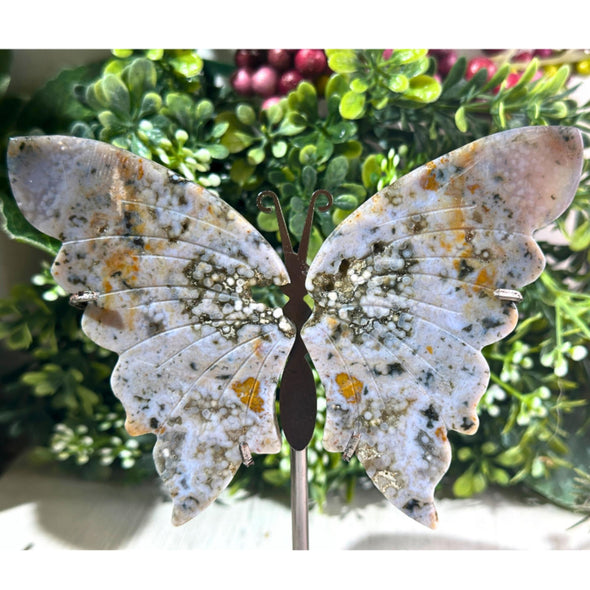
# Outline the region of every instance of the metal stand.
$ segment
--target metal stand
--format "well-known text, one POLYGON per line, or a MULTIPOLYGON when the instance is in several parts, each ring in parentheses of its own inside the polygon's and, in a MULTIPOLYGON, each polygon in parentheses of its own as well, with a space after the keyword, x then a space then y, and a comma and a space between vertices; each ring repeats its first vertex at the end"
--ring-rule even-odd
POLYGON ((299 450, 291 449, 291 504, 292 526, 292 548, 295 550, 309 550, 308 514, 308 493, 307 470, 307 449, 299 450))
POLYGON ((273 191, 262 191, 257 198, 258 209, 269 214, 273 210, 263 204, 263 198, 272 198, 280 233, 285 264, 291 282, 280 288, 289 299, 283 310, 285 317, 292 321, 297 331, 296 339, 285 366, 279 391, 281 427, 291 448, 291 487, 292 541, 294 550, 308 550, 308 493, 307 470, 307 446, 312 437, 315 426, 317 410, 315 382, 311 368, 306 359, 307 351, 299 333, 312 312, 303 299, 306 294, 305 281, 307 273, 307 252, 316 202, 321 195, 328 199, 326 204, 317 208, 321 211, 327 211, 332 203, 332 195, 324 190, 318 190, 312 195, 297 253, 293 248, 278 197, 273 191))

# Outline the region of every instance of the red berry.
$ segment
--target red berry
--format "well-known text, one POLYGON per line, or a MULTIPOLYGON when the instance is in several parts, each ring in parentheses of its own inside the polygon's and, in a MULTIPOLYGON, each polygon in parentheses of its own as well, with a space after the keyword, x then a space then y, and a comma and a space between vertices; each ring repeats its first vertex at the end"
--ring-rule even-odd
POLYGON ((326 56, 322 50, 306 49, 300 49, 295 56, 295 67, 304 77, 315 78, 324 72, 327 64, 326 56))
POLYGON ((253 50, 240 49, 236 51, 234 58, 235 63, 238 68, 246 68, 253 69, 262 64, 266 58, 266 51, 264 50, 253 49, 253 50))
POLYGON ((385 49, 384 51, 383 49, 382 58, 386 60, 390 58, 393 53, 393 49, 385 49))
POLYGON ((287 94, 296 88, 303 79, 302 75, 296 70, 290 70, 283 73, 280 78, 278 84, 278 90, 279 94, 283 95, 287 94))
POLYGON ((246 96, 252 94, 252 74, 251 70, 244 68, 240 68, 233 73, 230 81, 233 89, 239 94, 246 96))
POLYGON ((487 69, 488 74, 487 78, 488 82, 497 71, 497 67, 495 63, 489 59, 484 57, 475 57, 468 62, 465 77, 468 80, 472 78, 475 74, 477 72, 482 69, 487 69))
POLYGON ((506 88, 510 88, 516 85, 520 79, 522 74, 518 73, 512 72, 507 77, 504 83, 504 87, 506 88))
POLYGON ((533 57, 533 53, 529 51, 523 51, 518 53, 513 56, 512 60, 518 62, 530 62, 533 57))
POLYGON ((274 67, 277 71, 282 72, 288 70, 292 65, 292 54, 290 50, 282 49, 270 49, 267 53, 267 60, 269 64, 274 67))
POLYGON ((263 97, 269 97, 275 94, 277 88, 278 76, 276 70, 269 66, 261 66, 252 76, 252 87, 253 91, 263 97))
POLYGON ((275 96, 271 96, 273 97, 266 98, 263 102, 261 106, 262 109, 266 109, 273 105, 278 103, 281 99, 281 97, 275 96))
POLYGON ((452 50, 437 50, 441 52, 436 54, 435 54, 437 61, 437 71, 442 78, 446 77, 453 66, 456 62, 458 58, 457 53, 452 50))
POLYGON ((550 49, 536 49, 538 50, 534 50, 533 55, 542 58, 547 58, 552 56, 554 50, 550 49))

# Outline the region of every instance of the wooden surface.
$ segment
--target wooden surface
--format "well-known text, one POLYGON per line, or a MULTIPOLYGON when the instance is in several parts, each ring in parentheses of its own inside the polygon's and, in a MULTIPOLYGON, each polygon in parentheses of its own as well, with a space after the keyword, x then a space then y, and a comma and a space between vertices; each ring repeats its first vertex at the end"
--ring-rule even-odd
MULTIPOLYGON (((137 486, 89 482, 41 474, 17 465, 0 477, 0 550, 178 550, 214 549, 219 550, 291 550, 291 518, 287 499, 273 499, 257 497, 229 498, 225 495, 203 513, 184 526, 177 528, 170 524, 172 506, 155 482, 137 486)), ((490 492, 480 497, 466 500, 438 499, 439 527, 434 532, 416 523, 391 506, 373 489, 359 490, 353 503, 349 505, 331 497, 322 514, 314 507, 310 514, 310 550, 424 549, 489 550, 590 549, 590 524, 569 528, 580 520, 580 516, 548 504, 534 503, 504 492, 490 492)))

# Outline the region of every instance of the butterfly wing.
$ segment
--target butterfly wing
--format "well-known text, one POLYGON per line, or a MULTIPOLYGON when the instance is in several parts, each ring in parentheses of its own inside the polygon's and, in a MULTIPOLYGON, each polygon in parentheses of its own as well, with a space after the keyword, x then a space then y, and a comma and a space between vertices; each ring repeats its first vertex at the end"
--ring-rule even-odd
POLYGON ((302 337, 326 390, 327 404, 324 445, 327 450, 341 452, 358 439, 357 456, 378 489, 395 505, 423 524, 433 527, 437 519, 433 499, 434 488, 446 471, 451 458, 447 429, 473 434, 477 428, 476 404, 487 387, 489 370, 480 348, 506 336, 514 327, 518 317, 514 304, 493 294, 499 288, 515 290, 535 280, 543 270, 545 260, 531 233, 558 217, 572 201, 581 174, 582 145, 580 132, 570 128, 536 127, 508 131, 481 139, 419 168, 376 194, 348 217, 326 240, 309 269, 306 286, 314 300, 314 312, 302 331, 302 337))
POLYGON ((104 143, 69 137, 50 136, 12 139, 9 148, 9 173, 17 203, 29 221, 40 230, 63 241, 51 271, 66 292, 93 291, 96 299, 85 308, 82 328, 94 342, 120 355, 111 380, 113 392, 121 399, 127 414, 126 429, 133 435, 151 432, 157 434, 154 456, 156 466, 174 501, 173 523, 182 524, 211 503, 232 479, 242 460, 239 446, 245 442, 253 453, 277 453, 280 449, 281 441, 274 410, 274 391, 296 333, 280 309, 273 309, 253 300, 249 289, 255 285, 288 283, 286 268, 274 250, 246 220, 222 200, 156 164, 104 143))

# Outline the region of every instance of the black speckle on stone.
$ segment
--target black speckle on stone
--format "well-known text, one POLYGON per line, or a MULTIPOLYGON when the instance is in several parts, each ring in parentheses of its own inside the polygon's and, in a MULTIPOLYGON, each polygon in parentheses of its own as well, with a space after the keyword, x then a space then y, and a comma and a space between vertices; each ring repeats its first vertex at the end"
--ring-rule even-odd
POLYGON ((468 430, 472 428, 473 427, 475 423, 469 418, 465 417, 463 417, 461 424, 461 426, 464 430, 468 430))
POLYGON ((373 253, 375 254, 379 254, 383 252, 385 248, 385 244, 383 242, 379 241, 375 243, 374 243, 372 247, 373 253))
POLYGON ((404 367, 398 362, 390 364, 387 365, 387 374, 390 375, 398 375, 404 373, 405 371, 404 367))
POLYGON ((154 429, 156 429, 159 427, 159 423, 157 419, 152 417, 150 420, 150 427, 154 429))
POLYGON ((486 331, 500 326, 504 323, 503 321, 492 317, 487 317, 482 320, 482 325, 486 331))
POLYGON ((474 268, 468 264, 465 260, 466 259, 461 259, 458 277, 459 279, 463 279, 468 275, 474 271, 474 268))
POLYGON ((426 410, 422 410, 421 412, 428 420, 427 425, 428 429, 433 427, 433 422, 439 420, 439 416, 437 412, 431 404, 426 410))
POLYGON ((422 506, 421 502, 416 499, 411 499, 403 506, 403 510, 407 512, 412 513, 416 508, 420 508, 422 506))
POLYGON ((338 270, 339 274, 344 275, 346 274, 350 266, 350 261, 347 259, 343 259, 340 264, 338 270))

